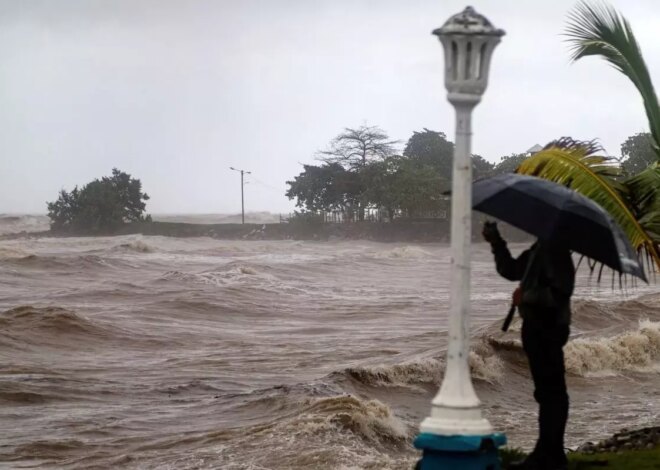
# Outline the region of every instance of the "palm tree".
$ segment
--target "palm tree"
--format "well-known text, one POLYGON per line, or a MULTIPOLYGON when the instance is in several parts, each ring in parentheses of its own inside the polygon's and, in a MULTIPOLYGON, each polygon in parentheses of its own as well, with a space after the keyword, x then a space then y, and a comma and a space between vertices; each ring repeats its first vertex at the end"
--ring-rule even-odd
POLYGON ((572 49, 572 60, 576 61, 586 56, 600 56, 631 80, 640 93, 642 97, 650 128, 653 141, 653 147, 660 160, 660 106, 646 65, 630 24, 623 16, 610 6, 603 4, 596 6, 582 0, 569 15, 568 24, 566 34, 572 49))
POLYGON ((629 78, 641 94, 651 131, 653 148, 659 159, 639 174, 624 178, 621 170, 611 158, 595 155, 602 149, 593 142, 580 142, 565 138, 550 143, 542 150, 523 162, 516 171, 541 177, 566 185, 593 199, 606 209, 621 226, 638 252, 646 254, 660 270, 660 107, 649 73, 630 25, 626 19, 610 6, 604 5, 594 6, 582 0, 570 14, 566 33, 572 48, 572 60, 576 61, 586 56, 600 56, 629 78))
POLYGON ((583 142, 564 137, 548 144, 540 151, 523 161, 516 171, 520 173, 540 177, 566 186, 592 199, 608 211, 621 227, 638 253, 643 254, 660 269, 660 212, 652 206, 657 202, 660 185, 660 171, 653 172, 645 171, 627 180, 620 181, 621 169, 614 158, 596 155, 602 148, 593 141, 583 142))

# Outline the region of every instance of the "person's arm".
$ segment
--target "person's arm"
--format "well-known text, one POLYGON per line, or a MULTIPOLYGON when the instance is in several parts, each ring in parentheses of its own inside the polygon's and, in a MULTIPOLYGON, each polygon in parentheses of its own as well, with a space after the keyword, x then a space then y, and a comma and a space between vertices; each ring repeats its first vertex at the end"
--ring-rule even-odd
POLYGON ((483 231, 484 239, 491 244, 491 250, 494 255, 497 272, 503 277, 511 281, 518 281, 522 280, 529 258, 530 250, 525 250, 516 260, 512 257, 506 242, 500 235, 495 223, 485 223, 483 231))
POLYGON ((511 281, 519 281, 523 278, 529 257, 530 250, 524 251, 517 259, 513 258, 509 250, 505 241, 502 240, 491 244, 491 248, 494 255, 497 272, 503 277, 511 281))

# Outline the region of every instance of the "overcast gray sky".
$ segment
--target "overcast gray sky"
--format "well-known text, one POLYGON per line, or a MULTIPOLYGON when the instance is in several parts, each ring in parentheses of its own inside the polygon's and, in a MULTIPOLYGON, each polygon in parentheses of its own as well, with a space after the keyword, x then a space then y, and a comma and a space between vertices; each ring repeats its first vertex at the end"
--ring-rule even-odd
MULTIPOLYGON (((234 0, 0 0, 0 212, 45 213, 45 201, 55 199, 59 189, 83 184, 117 167, 141 179, 152 199, 147 206, 151 213, 234 212, 240 209, 239 175, 229 170, 229 165, 253 171, 254 176, 246 187, 246 210, 288 211, 294 205, 285 198, 286 182, 345 126, 378 125, 402 142, 424 127, 445 132, 453 139, 453 112, 445 97, 442 74, 443 60, 440 43, 429 33, 466 5, 466 0, 234 0)), ((618 155, 621 142, 629 135, 648 130, 642 103, 632 84, 598 58, 569 64, 567 48, 561 37, 567 12, 576 4, 574 0, 483 0, 470 3, 508 33, 494 53, 489 89, 475 113, 473 150, 491 161, 567 134, 582 139, 599 138, 610 154, 618 155)), ((656 33, 660 18, 660 3, 656 0, 612 0, 631 22, 656 85, 660 87, 660 42, 656 33)))

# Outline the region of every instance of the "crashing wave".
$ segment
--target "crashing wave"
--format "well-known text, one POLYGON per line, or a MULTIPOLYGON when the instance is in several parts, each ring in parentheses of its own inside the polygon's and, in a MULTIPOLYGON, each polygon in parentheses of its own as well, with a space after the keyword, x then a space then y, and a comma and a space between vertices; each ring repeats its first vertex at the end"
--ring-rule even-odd
MULTIPOLYGON (((569 374, 580 376, 611 375, 626 371, 639 371, 660 370, 660 323, 646 320, 640 322, 638 329, 621 333, 613 336, 582 337, 569 340, 564 349, 566 369, 569 374)), ((517 352, 523 354, 522 343, 520 339, 510 337, 498 338, 488 335, 487 340, 496 350, 517 352)))
POLYGON ((146 243, 141 240, 135 240, 127 243, 120 244, 116 248, 128 251, 131 251, 139 253, 151 253, 155 251, 153 247, 146 243))
POLYGON ((413 362, 390 365, 385 365, 358 367, 353 367, 345 369, 344 373, 361 384, 372 386, 402 386, 424 384, 438 384, 445 366, 440 360, 430 358, 413 362))
POLYGON ((660 322, 647 321, 641 321, 636 331, 629 331, 612 337, 580 338, 570 341, 565 347, 566 367, 568 372, 576 375, 585 376, 596 374, 605 374, 625 371, 646 370, 658 367, 660 359, 660 322))
POLYGON ((427 251, 415 246, 402 246, 400 247, 396 247, 390 250, 378 252, 374 254, 374 258, 387 259, 417 259, 429 257, 429 253, 427 251))
POLYGON ((474 351, 470 351, 468 361, 473 378, 490 383, 494 383, 499 382, 503 375, 504 371, 504 366, 502 361, 496 354, 486 355, 479 354, 474 351))
POLYGON ((305 400, 304 410, 285 426, 294 433, 313 434, 341 431, 348 432, 373 443, 387 443, 397 442, 404 443, 410 438, 412 430, 392 412, 388 406, 377 400, 363 400, 351 395, 342 395, 310 399, 305 400))
POLYGON ((292 402, 286 416, 235 431, 216 431, 211 439, 221 439, 224 444, 230 432, 233 442, 225 454, 226 461, 217 467, 232 469, 277 467, 288 468, 333 468, 346 470, 359 468, 384 469, 396 469, 409 467, 412 461, 410 441, 417 431, 417 422, 407 423, 404 418, 396 415, 390 407, 376 399, 369 400, 351 395, 342 394, 315 398, 306 398, 292 402), (275 442, 278 450, 276 458, 263 452, 263 445, 275 442), (249 465, 231 466, 237 459, 249 465))
POLYGON ((199 284, 216 285, 220 286, 229 285, 239 282, 248 282, 261 281, 274 282, 275 278, 269 274, 263 273, 251 266, 239 264, 233 264, 222 270, 215 270, 196 273, 188 273, 177 271, 170 271, 161 276, 161 280, 177 280, 199 284))
POLYGON ((241 274, 252 275, 256 275, 260 273, 254 268, 249 266, 237 266, 236 268, 239 273, 241 274))
MULTIPOLYGON (((368 386, 401 387, 416 386, 428 384, 433 385, 439 385, 444 371, 444 361, 432 358, 391 365, 383 365, 347 368, 344 372, 347 376, 358 382, 368 386)), ((504 374, 504 365, 493 349, 479 343, 476 348, 469 353, 468 361, 472 376, 474 379, 492 383, 498 382, 504 374)))

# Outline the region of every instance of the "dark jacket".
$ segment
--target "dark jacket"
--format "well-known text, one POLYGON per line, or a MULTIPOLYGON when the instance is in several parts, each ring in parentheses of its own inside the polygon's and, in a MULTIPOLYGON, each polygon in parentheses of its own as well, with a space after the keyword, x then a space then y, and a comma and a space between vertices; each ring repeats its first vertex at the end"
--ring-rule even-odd
POLYGON ((519 308, 520 313, 525 321, 543 324, 552 323, 569 325, 571 320, 570 299, 573 292, 575 280, 575 270, 571 255, 568 250, 557 248, 538 242, 515 259, 511 255, 505 241, 501 240, 492 244, 492 251, 495 256, 495 260, 497 272, 506 279, 513 281, 521 281, 522 299, 519 308))

